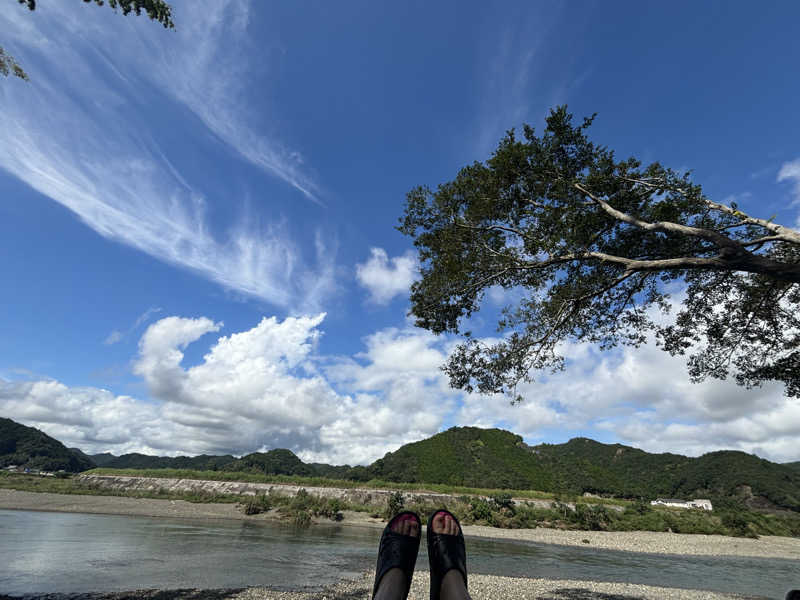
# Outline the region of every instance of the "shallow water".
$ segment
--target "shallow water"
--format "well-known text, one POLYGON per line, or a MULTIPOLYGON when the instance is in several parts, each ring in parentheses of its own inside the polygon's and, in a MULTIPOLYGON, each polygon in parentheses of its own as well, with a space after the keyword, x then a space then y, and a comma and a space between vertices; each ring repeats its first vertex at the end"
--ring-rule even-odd
MULTIPOLYGON (((208 588, 264 585, 277 589, 317 589, 344 576, 354 576, 373 567, 380 530, 334 525, 298 530, 283 524, 245 521, 174 519, 0 510, 0 593, 13 594, 59 592, 116 591, 144 588, 208 588)), ((691 588, 782 598, 785 591, 800 583, 800 560, 638 554, 588 548, 489 540, 467 539, 470 572, 498 575, 627 582, 661 586, 691 588)), ((424 538, 418 560, 418 568, 427 569, 424 538)))

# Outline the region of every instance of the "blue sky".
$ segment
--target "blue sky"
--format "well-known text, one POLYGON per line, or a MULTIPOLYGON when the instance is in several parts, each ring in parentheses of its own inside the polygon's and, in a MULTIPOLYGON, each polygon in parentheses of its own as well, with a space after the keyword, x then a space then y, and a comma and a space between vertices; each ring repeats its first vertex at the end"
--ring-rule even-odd
POLYGON ((795 36, 800 9, 796 3, 534 3, 291 3, 210 1, 173 3, 176 30, 79 2, 43 4, 33 13, 11 1, 0 7, 0 44, 24 66, 32 81, 0 80, 0 414, 37 427, 89 452, 218 453, 287 446, 306 459, 362 463, 454 424, 507 427, 534 443, 583 435, 657 450, 697 454, 717 448, 737 448, 776 460, 799 460, 800 404, 773 385, 749 392, 724 381, 689 385, 683 364, 651 347, 605 354, 583 345, 569 345, 570 371, 527 387, 524 405, 453 392, 438 369, 456 340, 414 329, 406 315, 416 262, 411 241, 395 230, 409 189, 447 181, 465 164, 488 157, 505 130, 526 122, 540 129, 549 108, 565 102, 578 117, 598 112, 591 137, 625 155, 692 171, 710 197, 800 227, 799 45, 795 36))

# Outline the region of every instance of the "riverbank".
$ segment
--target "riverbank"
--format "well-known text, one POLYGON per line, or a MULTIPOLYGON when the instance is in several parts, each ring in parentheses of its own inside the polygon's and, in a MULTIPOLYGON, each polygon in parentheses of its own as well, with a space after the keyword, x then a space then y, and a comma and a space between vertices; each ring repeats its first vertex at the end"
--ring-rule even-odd
MULTIPOLYGON (((470 575, 469 590, 473 600, 746 600, 760 600, 765 597, 744 596, 697 590, 648 586, 635 584, 565 580, 551 580, 530 578, 516 578, 485 575, 470 575)), ((137 599, 164 600, 364 600, 370 599, 373 580, 373 573, 366 573, 356 579, 342 581, 321 591, 310 592, 306 591, 282 592, 256 587, 237 590, 139 590, 128 592, 32 596, 26 596, 24 600, 133 600, 137 599)), ((427 600, 429 596, 429 573, 419 570, 414 577, 408 600, 427 600)), ((9 600, 14 597, 0 596, 0 600, 9 600)))
MULTIPOLYGON (((765 536, 755 539, 711 535, 677 534, 639 531, 629 532, 570 531, 544 528, 528 529, 503 529, 481 526, 464 526, 464 535, 469 536, 540 543, 601 548, 621 551, 689 555, 766 557, 800 560, 800 539, 775 536, 765 536)), ((275 511, 246 517, 234 503, 191 503, 186 501, 115 496, 99 496, 27 492, 0 488, 0 509, 7 509, 176 518, 258 520, 270 520, 279 518, 275 511)), ((380 528, 386 524, 381 520, 373 518, 367 513, 346 511, 341 525, 380 528)), ((332 523, 325 519, 316 519, 321 523, 332 523)))

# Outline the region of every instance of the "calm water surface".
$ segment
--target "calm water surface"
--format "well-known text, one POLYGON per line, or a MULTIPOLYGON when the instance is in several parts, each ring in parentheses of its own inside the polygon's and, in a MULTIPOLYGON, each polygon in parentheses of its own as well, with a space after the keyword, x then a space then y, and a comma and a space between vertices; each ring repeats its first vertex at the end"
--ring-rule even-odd
MULTIPOLYGON (((264 585, 277 589, 317 589, 344 576, 353 576, 373 568, 380 530, 332 525, 301 530, 275 523, 173 519, 0 510, 0 593, 11 594, 58 592, 117 591, 143 588, 208 588, 264 585)), ((673 587, 695 588, 781 598, 788 588, 800 585, 800 560, 768 559, 635 554, 588 548, 474 539, 467 539, 470 572, 499 575, 628 582, 673 587)), ((424 539, 418 560, 418 568, 428 569, 424 539)))

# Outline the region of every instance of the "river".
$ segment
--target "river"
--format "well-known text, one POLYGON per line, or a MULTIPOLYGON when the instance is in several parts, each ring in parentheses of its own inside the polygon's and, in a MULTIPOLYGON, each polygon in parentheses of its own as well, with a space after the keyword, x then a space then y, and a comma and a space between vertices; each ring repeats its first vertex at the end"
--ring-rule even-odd
MULTIPOLYGON (((11 594, 131 590, 145 588, 233 588, 261 585, 277 589, 317 589, 342 577, 353 576, 374 567, 379 530, 337 525, 311 527, 303 530, 276 523, 246 521, 174 519, 9 510, 0 510, 0 593, 11 594)), ((474 538, 466 540, 470 572, 497 575, 627 582, 661 586, 691 588, 781 598, 787 589, 797 585, 800 561, 781 559, 661 555, 474 538)), ((424 539, 418 560, 418 568, 427 569, 424 539)))

